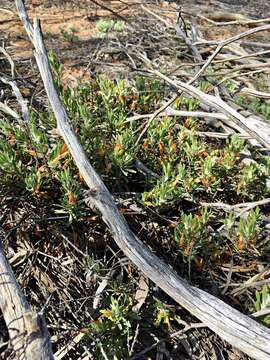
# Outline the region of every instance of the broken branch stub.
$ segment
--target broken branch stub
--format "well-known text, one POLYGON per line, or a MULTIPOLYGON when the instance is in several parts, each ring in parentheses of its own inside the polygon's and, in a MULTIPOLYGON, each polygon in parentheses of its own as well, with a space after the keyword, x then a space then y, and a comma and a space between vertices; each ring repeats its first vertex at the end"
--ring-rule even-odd
POLYGON ((10 342, 16 359, 47 360, 51 360, 54 358, 51 347, 49 336, 45 322, 42 315, 38 314, 31 310, 29 305, 24 296, 17 282, 10 265, 5 257, 2 246, 2 242, 0 237, 0 283, 1 287, 0 296, 0 306, 9 334, 10 342))
POLYGON ((46 91, 57 121, 58 130, 66 143, 78 168, 89 188, 87 203, 101 214, 104 221, 108 226, 114 239, 120 248, 141 271, 179 304, 188 310, 221 337, 237 348, 256 359, 265 360, 270 359, 270 330, 211 295, 190 285, 176 274, 173 270, 147 248, 130 229, 125 219, 119 212, 108 190, 89 162, 82 146, 72 128, 66 111, 55 88, 40 28, 37 20, 31 25, 22 0, 16 0, 18 12, 28 34, 35 48, 35 56, 46 91))

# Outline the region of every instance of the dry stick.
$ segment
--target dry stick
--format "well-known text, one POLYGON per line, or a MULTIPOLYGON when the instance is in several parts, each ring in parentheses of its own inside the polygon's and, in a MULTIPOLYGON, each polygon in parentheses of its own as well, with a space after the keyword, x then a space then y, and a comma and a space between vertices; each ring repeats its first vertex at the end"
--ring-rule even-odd
MULTIPOLYGON (((170 107, 167 107, 166 111, 164 113, 160 113, 159 115, 160 117, 165 116, 175 116, 182 117, 207 118, 211 118, 225 120, 229 120, 229 117, 225 115, 222 113, 215 113, 200 111, 194 111, 176 110, 170 107)), ((147 118, 151 118, 154 114, 145 114, 141 115, 136 115, 129 117, 125 120, 125 123, 133 122, 134 121, 147 118)))
POLYGON ((1 102, 0 103, 0 111, 2 111, 11 116, 15 119, 18 120, 20 120, 20 115, 18 114, 6 104, 1 102))
MULTIPOLYGON (((261 55, 265 55, 270 53, 270 50, 263 50, 265 51, 254 52, 252 53, 239 56, 234 56, 228 57, 228 55, 219 54, 221 55, 218 55, 223 57, 225 58, 218 60, 216 60, 212 61, 212 64, 216 64, 230 62, 236 62, 243 59, 252 58, 257 57, 261 55)), ((184 67, 194 67, 199 66, 204 64, 204 62, 199 62, 195 63, 183 63, 171 71, 170 71, 169 75, 171 75, 181 68, 184 67)))
MULTIPOLYGON (((180 91, 182 93, 183 91, 194 97, 198 99, 205 104, 228 116, 228 117, 246 132, 251 135, 251 137, 257 140, 261 144, 268 149, 270 149, 270 127, 267 123, 261 128, 256 124, 255 119, 248 119, 238 112, 232 107, 230 106, 220 98, 207 94, 196 88, 188 83, 184 83, 180 81, 174 81, 156 70, 153 70, 152 73, 163 79, 180 91)), ((259 126, 262 126, 261 122, 259 126)))
POLYGON ((255 90, 255 89, 244 87, 244 89, 243 87, 239 93, 238 91, 238 95, 246 95, 253 96, 259 98, 266 99, 270 99, 270 93, 263 92, 255 90))
POLYGON ((0 240, 0 283, 1 287, 0 298, 0 307, 9 333, 10 341, 15 353, 16 359, 48 360, 53 359, 53 355, 46 325, 42 315, 36 313, 31 310, 17 282, 10 265, 4 256, 1 238, 0 240))
POLYGON ((146 126, 144 128, 141 132, 136 141, 135 145, 136 147, 139 143, 141 139, 148 129, 155 118, 159 116, 164 110, 174 103, 179 96, 178 92, 177 94, 174 94, 165 104, 155 111, 148 121, 147 122, 146 126))
MULTIPOLYGON (((240 132, 239 137, 246 139, 252 139, 252 137, 244 131, 232 121, 231 121, 229 117, 222 113, 217 113, 198 111, 188 111, 176 110, 170 107, 168 107, 165 112, 159 114, 158 117, 189 117, 196 118, 213 119, 220 120, 227 126, 240 132)), ((230 132, 222 133, 191 131, 185 130, 186 133, 191 132, 200 136, 214 137, 219 138, 226 138, 233 134, 230 132)), ((130 117, 125 120, 125 123, 136 121, 142 119, 149 119, 153 117, 153 114, 146 114, 142 115, 137 115, 130 117)), ((216 122, 212 124, 215 127, 220 127, 219 122, 216 122)))
MULTIPOLYGON (((251 26, 257 24, 270 22, 270 18, 266 18, 262 19, 254 20, 242 18, 224 22, 219 21, 219 22, 212 20, 216 17, 212 15, 212 19, 208 17, 204 16, 199 16, 199 17, 208 22, 216 26, 220 26, 237 25, 249 25, 251 26)), ((239 17, 239 15, 228 14, 231 16, 239 17)), ((219 20, 221 17, 222 16, 219 16, 219 20)), ((241 17, 243 16, 241 15, 240 15, 241 17)))
POLYGON ((148 13, 153 16, 161 22, 163 23, 169 28, 173 29, 174 27, 173 25, 169 23, 163 18, 158 15, 154 12, 150 10, 150 9, 143 5, 141 5, 142 10, 146 11, 148 13))
POLYGON ((82 332, 79 332, 76 336, 69 341, 68 345, 67 345, 60 349, 55 353, 55 360, 60 360, 64 358, 70 352, 68 351, 74 350, 74 347, 85 337, 86 333, 82 332))
POLYGON ((243 41, 242 40, 241 45, 254 47, 265 48, 270 48, 270 44, 269 43, 265 43, 252 41, 243 41))
POLYGON ((0 45, 0 50, 5 56, 8 60, 10 64, 11 68, 11 75, 13 79, 15 76, 15 66, 13 61, 11 57, 7 51, 6 50, 4 46, 2 48, 0 45))
MULTIPOLYGON (((167 101, 166 103, 153 113, 153 114, 147 122, 146 126, 144 128, 141 132, 136 141, 135 146, 137 146, 145 133, 146 133, 151 124, 155 118, 159 116, 162 112, 176 101, 176 99, 181 95, 179 94, 175 94, 172 98, 167 101)), ((189 48, 194 55, 195 59, 200 62, 202 58, 200 54, 196 48, 192 43, 191 41, 182 30, 178 22, 176 29, 178 35, 182 37, 189 48)), ((170 27, 170 26, 165 20, 154 13, 147 8, 142 5, 141 4, 141 8, 149 13, 155 17, 159 20, 165 22, 166 25, 170 27)), ((192 79, 191 82, 192 84, 192 79)))
POLYGON ((270 198, 267 198, 254 202, 238 203, 240 204, 231 205, 224 203, 221 202, 213 203, 200 202, 201 205, 203 206, 217 208, 222 209, 226 211, 241 210, 242 212, 243 208, 245 211, 246 209, 250 210, 255 207, 260 206, 262 206, 270 204, 270 198))
POLYGON ((105 4, 100 4, 98 1, 94 0, 90 0, 91 2, 100 7, 104 10, 105 10, 111 13, 118 18, 123 21, 127 23, 129 23, 129 20, 118 13, 114 11, 114 10, 104 5, 105 4))
POLYGON ((55 88, 38 21, 34 20, 34 28, 30 23, 22 0, 16 0, 17 9, 35 48, 35 56, 48 97, 57 120, 57 127, 68 147, 78 168, 89 188, 87 203, 93 208, 100 212, 104 221, 108 226, 118 246, 133 263, 149 278, 178 303, 189 311, 217 334, 234 346, 256 359, 268 360, 270 356, 270 330, 211 295, 190 285, 176 274, 173 270, 147 248, 135 235, 130 229, 124 217, 119 212, 108 190, 89 162, 82 146, 72 128, 66 111, 55 88))
MULTIPOLYGON (((212 132, 207 132, 188 130, 187 129, 182 131, 185 132, 183 133, 197 135, 198 137, 207 138, 213 138, 222 139, 226 139, 232 135, 232 133, 228 133, 212 132)), ((238 134, 239 138, 248 140, 253 139, 248 135, 242 134, 238 134)))
POLYGON ((8 80, 8 79, 4 77, 0 77, 0 81, 1 81, 6 84, 11 86, 14 93, 20 106, 21 106, 22 114, 23 119, 25 123, 28 123, 30 118, 28 108, 28 101, 24 99, 15 81, 8 80))
MULTIPOLYGON (((240 72, 242 70, 256 68, 254 69, 266 68, 269 72, 269 68, 270 62, 267 62, 263 63, 243 64, 238 66, 233 69, 223 71, 220 69, 218 73, 207 73, 206 76, 214 77, 218 77, 222 75, 228 75, 232 74, 236 72, 240 72)), ((237 75, 240 76, 240 75, 241 74, 237 75)))
POLYGON ((240 79, 244 77, 242 76, 258 74, 264 72, 269 73, 269 67, 267 68, 263 68, 258 70, 254 70, 239 74, 234 74, 230 76, 226 76, 221 79, 218 83, 218 85, 220 85, 224 83, 225 81, 234 79, 238 78, 240 79))
POLYGON ((234 36, 219 43, 219 44, 216 49, 213 53, 208 59, 197 74, 194 76, 190 83, 191 84, 197 80, 201 75, 209 66, 218 53, 226 46, 238 40, 242 39, 242 38, 253 34, 258 32, 270 30, 270 24, 266 24, 268 25, 263 25, 254 29, 251 29, 239 34, 234 36))

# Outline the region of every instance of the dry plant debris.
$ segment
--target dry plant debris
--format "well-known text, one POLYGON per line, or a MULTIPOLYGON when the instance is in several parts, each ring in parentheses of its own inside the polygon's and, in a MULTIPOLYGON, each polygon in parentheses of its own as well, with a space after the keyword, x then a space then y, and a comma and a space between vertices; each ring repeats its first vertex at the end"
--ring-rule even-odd
MULTIPOLYGON (((40 18, 55 82, 74 129, 91 163, 101 176, 130 227, 156 255, 194 286, 199 287, 262 324, 266 335, 270 324, 269 247, 270 123, 269 45, 266 41, 270 26, 268 17, 256 19, 247 14, 233 15, 223 8, 211 13, 202 5, 197 9, 171 2, 89 1, 82 2, 75 12, 71 2, 47 9, 38 2, 29 5, 30 17, 37 14, 40 18), (61 13, 68 25, 60 26, 61 13)), ((181 359, 210 358, 245 359, 249 358, 212 332, 194 316, 196 309, 189 313, 143 276, 113 242, 114 234, 109 232, 93 205, 96 194, 85 192, 87 187, 71 156, 70 150, 60 137, 54 115, 49 106, 31 52, 31 47, 16 14, 7 1, 0 10, 0 22, 6 42, 1 48, 0 140, 1 202, 1 232, 4 252, 32 309, 44 313, 51 337, 52 347, 56 359, 136 359, 156 358, 181 359), (85 205, 85 196, 92 197, 91 208, 85 205), (13 35, 9 35, 11 24, 16 24, 13 35), (23 52, 16 51, 22 45, 23 52)), ((15 358, 15 350, 2 317, 3 338, 1 350, 4 358, 15 358)), ((257 359, 267 359, 269 354, 247 349, 257 359)))

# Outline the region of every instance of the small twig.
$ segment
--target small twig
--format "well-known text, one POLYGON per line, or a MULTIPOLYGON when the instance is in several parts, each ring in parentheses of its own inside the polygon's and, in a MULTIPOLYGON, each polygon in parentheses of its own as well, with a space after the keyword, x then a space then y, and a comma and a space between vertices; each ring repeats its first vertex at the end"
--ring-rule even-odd
POLYGON ((137 354, 136 354, 127 360, 138 360, 144 355, 155 348, 160 344, 164 342, 167 342, 172 339, 176 337, 179 337, 183 335, 188 331, 194 329, 202 328, 207 327, 202 323, 194 323, 192 324, 185 324, 184 327, 185 325, 184 329, 178 331, 171 334, 167 337, 163 338, 159 340, 155 343, 151 345, 137 354))
POLYGON ((153 113, 153 115, 151 116, 143 130, 141 132, 136 141, 135 145, 136 147, 139 143, 141 139, 148 129, 155 118, 161 114, 165 109, 173 104, 179 96, 179 94, 174 94, 171 99, 169 99, 166 103, 153 113))
POLYGON ((230 118, 222 113, 214 113, 198 111, 188 111, 176 110, 172 108, 168 108, 166 111, 166 113, 167 115, 184 117, 203 118, 210 118, 222 120, 230 120, 228 119, 230 118))
POLYGON ((2 48, 0 45, 0 51, 2 52, 9 62, 11 67, 11 75, 13 79, 15 76, 15 65, 11 57, 6 50, 3 44, 2 48))
POLYGON ((154 172, 143 164, 140 160, 136 160, 134 166, 139 170, 146 175, 156 179, 158 180, 162 177, 161 176, 154 172))
POLYGON ((227 276, 226 284, 225 284, 224 288, 221 293, 224 295, 227 291, 231 281, 233 270, 233 258, 230 262, 230 266, 227 276))
POLYGON ((266 24, 268 25, 263 25, 254 29, 251 29, 239 34, 234 36, 219 43, 219 44, 216 49, 213 53, 208 59, 197 74, 192 79, 191 83, 195 82, 200 76, 209 66, 219 52, 226 46, 234 42, 243 38, 251 35, 258 32, 270 30, 270 24, 266 24))
MULTIPOLYGON (((146 125, 140 134, 135 144, 136 145, 138 145, 140 141, 143 136, 147 131, 154 119, 160 114, 167 108, 175 102, 176 100, 180 95, 181 94, 176 94, 156 111, 154 113, 150 118, 147 123, 146 125)), ((202 58, 199 52, 196 47, 192 44, 192 42, 184 32, 181 28, 181 27, 178 21, 176 26, 176 30, 179 36, 181 36, 194 55, 197 61, 201 61, 203 59, 202 58)), ((168 27, 172 27, 165 20, 154 13, 142 5, 141 6, 141 7, 159 20, 165 22, 165 23, 168 27)), ((144 61, 148 61, 148 59, 144 59, 144 61)), ((192 80, 190 80, 189 83, 192 83, 192 80)), ((179 16, 179 21, 180 21, 181 18, 179 16)))
MULTIPOLYGON (((221 71, 221 68, 218 73, 207 73, 207 76, 210 77, 218 77, 224 75, 228 75, 232 74, 236 72, 240 72, 241 70, 250 69, 250 70, 254 68, 255 68, 255 70, 262 68, 265 68, 269 70, 269 68, 270 62, 266 62, 264 63, 244 64, 232 69, 224 71, 221 71)), ((243 74, 239 74, 236 76, 240 76, 243 74)))
POLYGON ((75 336, 71 341, 69 341, 68 345, 66 345, 55 353, 55 358, 56 360, 60 360, 64 358, 69 352, 69 351, 73 350, 76 345, 81 341, 86 334, 83 332, 81 332, 75 336))
POLYGON ((244 134, 248 134, 255 139, 261 144, 268 149, 270 149, 270 126, 263 122, 250 117, 248 119, 238 112, 232 107, 230 106, 220 98, 203 92, 188 83, 184 83, 180 81, 174 81, 156 70, 153 70, 152 73, 167 81, 170 84, 180 91, 180 93, 185 92, 194 97, 198 99, 208 106, 214 108, 218 111, 222 112, 231 118, 232 121, 236 123, 243 130, 244 134))
POLYGON ((241 45, 254 47, 265 48, 270 48, 270 44, 269 43, 265 43, 252 41, 243 41, 242 40, 241 45))
POLYGON ((262 69, 254 70, 247 72, 239 74, 235 74, 230 76, 225 77, 218 82, 218 85, 220 85, 228 80, 233 80, 231 79, 239 78, 239 79, 243 77, 243 76, 250 75, 258 74, 264 72, 269 72, 269 67, 263 67, 262 69))
POLYGON ((109 360, 109 358, 108 358, 106 353, 105 352, 105 351, 101 342, 98 342, 98 346, 100 347, 101 353, 104 359, 105 360, 109 360))
MULTIPOLYGON (((165 111, 164 113, 160 113, 157 117, 171 116, 180 117, 205 118, 209 118, 223 120, 230 120, 227 116, 222 113, 217 113, 198 111, 194 111, 176 110, 170 107, 168 107, 165 111)), ((127 123, 143 119, 151 118, 154 114, 144 114, 142 115, 135 115, 130 117, 125 120, 125 123, 127 123)))
POLYGON ((203 206, 216 208, 223 209, 227 211, 240 210, 242 211, 243 209, 246 211, 248 211, 255 207, 270 204, 270 198, 266 198, 258 201, 252 202, 241 203, 233 205, 231 205, 224 203, 219 202, 215 203, 209 203, 201 202, 200 204, 203 206))
MULTIPOLYGON (((134 350, 134 347, 138 338, 139 332, 139 327, 140 327, 139 323, 137 323, 134 335, 132 341, 131 345, 128 351, 130 357, 133 352, 134 350)), ((129 346, 129 343, 128 344, 129 346)))
POLYGON ((20 120, 20 118, 19 114, 18 114, 6 104, 1 102, 0 103, 0 110, 13 117, 14 119, 19 120, 20 120))
POLYGON ((270 99, 270 93, 263 92, 255 90, 251 88, 244 87, 244 89, 243 87, 239 93, 238 91, 238 95, 245 95, 252 96, 263 99, 270 99))
POLYGON ((251 314, 251 316, 255 317, 255 318, 268 315, 270 314, 270 308, 268 307, 269 308, 265 308, 260 310, 256 312, 251 314))
POLYGON ((0 11, 10 14, 14 15, 12 14, 15 14, 10 10, 4 8, 0 8, 0 11))
POLYGON ((30 118, 28 106, 28 101, 24 99, 15 81, 11 80, 8 80, 8 79, 4 77, 0 77, 0 80, 4 83, 11 86, 14 93, 20 106, 21 106, 22 116, 25 124, 27 124, 28 123, 30 118))
MULTIPOLYGON (((232 135, 231 133, 212 132, 209 132, 195 131, 186 129, 185 128, 184 133, 191 133, 200 137, 207 138, 225 139, 226 139, 232 135)), ((239 134, 239 138, 248 140, 252 139, 249 135, 239 134)))
POLYGON ((118 13, 116 12, 112 9, 108 7, 103 4, 102 4, 95 0, 89 0, 93 3, 104 10, 108 11, 115 16, 121 20, 127 23, 129 23, 129 20, 118 13))
MULTIPOLYGON (((217 64, 229 62, 236 62, 244 59, 251 58, 255 58, 261 55, 266 55, 270 53, 270 50, 262 50, 264 51, 254 52, 252 53, 239 56, 234 56, 228 57, 228 55, 219 54, 219 57, 225 57, 223 58, 218 60, 214 60, 213 59, 212 64, 217 64)), ((183 67, 193 67, 200 66, 204 64, 204 62, 199 62, 195 63, 183 63, 175 68, 168 74, 169 76, 173 74, 179 69, 183 67)))
POLYGON ((244 25, 251 26, 257 24, 266 23, 270 22, 270 18, 266 18, 262 19, 254 20, 246 18, 242 15, 236 14, 215 14, 207 17, 205 16, 198 16, 202 19, 216 26, 221 26, 240 25, 244 25), (225 19, 233 19, 229 21, 214 21, 217 20, 221 20, 222 18, 225 19))
MULTIPOLYGON (((232 37, 223 41, 219 44, 214 52, 208 59, 199 71, 193 76, 191 80, 188 81, 187 85, 190 85, 194 83, 210 65, 216 56, 225 46, 230 44, 242 38, 261 31, 265 31, 270 29, 270 24, 267 24, 254 29, 251 29, 247 31, 232 37)), ((136 142, 136 146, 138 144, 145 133, 154 119, 177 99, 182 93, 178 93, 178 94, 173 96, 170 100, 157 110, 149 120, 143 130, 140 134, 136 142)), ((176 85, 170 79, 156 70, 156 73, 160 75, 165 79, 169 79, 171 84, 176 85)), ((266 145, 270 147, 270 142, 266 145)), ((194 44, 191 45, 194 46, 194 44)))
POLYGON ((248 283, 248 282, 242 285, 238 288, 231 291, 231 295, 235 295, 241 293, 248 288, 257 287, 263 287, 261 286, 270 284, 270 279, 263 279, 265 280, 255 281, 257 282, 248 283))
POLYGON ((150 10, 150 9, 143 5, 141 5, 141 8, 148 13, 153 16, 158 20, 163 23, 169 28, 174 28, 174 26, 170 24, 163 18, 158 15, 154 12, 150 10))

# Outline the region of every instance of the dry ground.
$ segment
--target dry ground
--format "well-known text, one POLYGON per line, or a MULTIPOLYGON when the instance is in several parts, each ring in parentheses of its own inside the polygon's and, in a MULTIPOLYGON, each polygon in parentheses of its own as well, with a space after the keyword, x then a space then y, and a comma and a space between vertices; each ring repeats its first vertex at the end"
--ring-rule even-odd
MULTIPOLYGON (((76 77, 86 75, 85 69, 103 36, 96 28, 96 22, 100 19, 105 19, 116 16, 110 12, 99 8, 88 0, 78 2, 70 1, 33 0, 27 2, 30 18, 37 16, 41 21, 43 33, 45 37, 47 47, 56 51, 57 54, 66 67, 66 75, 69 79, 71 74, 76 77), (68 31, 73 28, 76 29, 76 35, 79 39, 71 43, 66 40, 61 33, 62 30, 68 31)), ((235 1, 231 0, 186 0, 182 1, 160 1, 159 5, 162 11, 171 21, 175 21, 177 17, 177 12, 180 7, 188 13, 209 15, 215 13, 217 17, 222 13, 225 18, 229 19, 232 12, 247 16, 256 17, 266 17, 270 16, 270 4, 264 1, 242 0, 235 1)), ((32 50, 17 14, 13 1, 7 0, 2 0, 0 10, 0 40, 5 42, 7 49, 14 60, 26 61, 32 57, 32 50)), ((104 1, 100 2, 124 18, 133 18, 140 13, 139 3, 146 5, 156 4, 156 1, 142 1, 128 0, 124 2, 116 0, 114 1, 104 1)), ((217 31, 211 31, 211 29, 206 32, 206 38, 210 39, 223 38, 231 35, 234 31, 240 29, 226 28, 221 28, 217 31)), ((99 70, 104 71, 105 70, 98 66, 99 70)))

